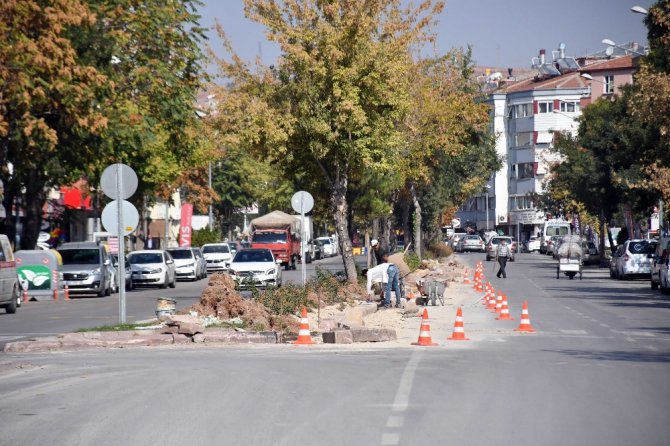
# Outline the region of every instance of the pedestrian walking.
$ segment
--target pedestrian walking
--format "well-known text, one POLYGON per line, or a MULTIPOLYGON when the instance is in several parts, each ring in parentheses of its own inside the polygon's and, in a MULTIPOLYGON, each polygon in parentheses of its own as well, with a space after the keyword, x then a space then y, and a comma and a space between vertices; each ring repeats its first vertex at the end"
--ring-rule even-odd
POLYGON ((507 260, 511 257, 511 253, 510 249, 507 245, 507 239, 502 239, 496 250, 496 258, 500 266, 500 268, 496 275, 499 279, 501 276, 506 279, 506 269, 505 271, 507 260))

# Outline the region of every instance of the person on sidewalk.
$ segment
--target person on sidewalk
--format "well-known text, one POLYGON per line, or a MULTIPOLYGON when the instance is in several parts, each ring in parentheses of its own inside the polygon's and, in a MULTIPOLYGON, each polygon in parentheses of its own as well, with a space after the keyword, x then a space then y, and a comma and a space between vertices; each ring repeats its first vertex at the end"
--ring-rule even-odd
MULTIPOLYGON (((391 289, 395 290, 395 307, 398 308, 400 307, 401 298, 401 294, 399 284, 399 270, 398 266, 393 263, 388 263, 389 265, 387 272, 388 280, 386 284, 385 295, 385 299, 384 308, 391 308, 391 289)), ((389 262, 389 256, 387 252, 383 255, 383 259, 384 263, 389 262)))
POLYGON ((496 275, 499 279, 501 276, 506 279, 506 269, 505 271, 507 261, 511 256, 511 252, 509 247, 507 245, 507 239, 502 239, 497 249, 496 254, 496 258, 500 266, 500 268, 496 275))
POLYGON ((379 283, 384 289, 384 284, 388 283, 388 270, 390 263, 382 263, 374 267, 362 271, 363 276, 367 278, 367 299, 366 297, 367 302, 372 302, 373 292, 372 288, 374 283, 379 283))
POLYGON ((383 249, 382 251, 381 245, 377 239, 372 239, 370 243, 371 245, 372 251, 374 258, 374 264, 377 265, 384 263, 383 257, 385 253, 383 249))

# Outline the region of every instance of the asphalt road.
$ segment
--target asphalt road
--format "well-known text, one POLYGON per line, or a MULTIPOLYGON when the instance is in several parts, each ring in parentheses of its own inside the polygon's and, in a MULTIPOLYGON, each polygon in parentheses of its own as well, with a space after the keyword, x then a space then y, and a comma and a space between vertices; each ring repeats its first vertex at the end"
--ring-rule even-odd
MULTIPOLYGON (((117 324, 120 320, 119 294, 106 297, 97 297, 93 295, 71 295, 69 301, 31 301, 22 305, 15 314, 8 314, 0 309, 0 350, 9 342, 37 336, 44 336, 75 331, 79 329, 117 324)), ((155 317, 157 298, 164 297, 175 299, 177 309, 187 308, 196 303, 207 284, 207 278, 196 282, 180 281, 174 289, 141 288, 126 292, 126 322, 135 322, 149 319, 155 317)), ((319 260, 306 265, 307 279, 314 277, 316 268, 320 267, 335 272, 343 269, 341 256, 319 260)), ((294 271, 283 271, 283 281, 288 282, 302 282, 301 265, 294 271)))
MULTIPOLYGON (((670 368, 670 302, 651 290, 647 281, 612 281, 605 270, 587 269, 582 280, 555 279, 555 262, 536 254, 523 254, 508 266, 508 280, 494 278, 493 285, 507 293, 515 321, 495 321, 479 302, 465 304, 465 330, 471 341, 453 342, 439 340, 439 346, 390 348, 383 345, 321 346, 308 347, 283 345, 215 348, 160 348, 0 356, 0 416, 3 420, 2 444, 134 445, 229 444, 268 445, 544 445, 667 445, 670 438, 670 389, 667 384, 670 368), (523 300, 528 300, 534 334, 514 334, 523 300)), ((472 254, 460 256, 472 265, 484 256, 472 254)), ((485 263, 485 274, 491 277, 492 262, 485 263)))

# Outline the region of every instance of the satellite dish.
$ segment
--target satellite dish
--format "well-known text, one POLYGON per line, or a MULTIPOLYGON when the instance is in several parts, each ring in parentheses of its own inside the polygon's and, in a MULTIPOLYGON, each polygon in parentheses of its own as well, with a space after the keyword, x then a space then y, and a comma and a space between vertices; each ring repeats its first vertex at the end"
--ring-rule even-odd
POLYGON ((614 51, 614 47, 610 46, 608 46, 605 50, 605 55, 609 57, 613 55, 614 51))
POLYGON ((564 50, 566 48, 566 44, 562 42, 559 45, 559 50, 564 50))

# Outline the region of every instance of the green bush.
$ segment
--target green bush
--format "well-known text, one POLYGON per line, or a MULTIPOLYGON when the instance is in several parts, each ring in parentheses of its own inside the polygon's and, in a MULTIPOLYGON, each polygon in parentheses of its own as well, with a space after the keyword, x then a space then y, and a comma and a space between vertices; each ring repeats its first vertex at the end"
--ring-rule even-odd
POLYGON ((421 260, 417 254, 413 252, 407 252, 404 256, 404 260, 406 264, 407 264, 411 271, 416 271, 414 270, 418 269, 421 264, 421 260))
POLYGON ((222 241, 221 236, 218 230, 214 228, 211 232, 208 228, 204 228, 204 229, 193 231, 192 236, 191 245, 199 247, 208 243, 217 243, 222 241))

